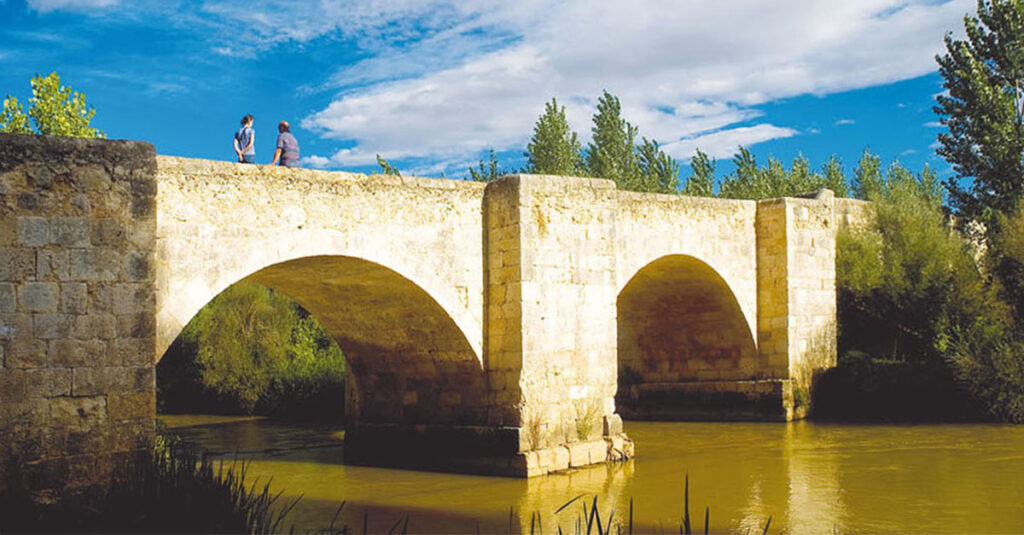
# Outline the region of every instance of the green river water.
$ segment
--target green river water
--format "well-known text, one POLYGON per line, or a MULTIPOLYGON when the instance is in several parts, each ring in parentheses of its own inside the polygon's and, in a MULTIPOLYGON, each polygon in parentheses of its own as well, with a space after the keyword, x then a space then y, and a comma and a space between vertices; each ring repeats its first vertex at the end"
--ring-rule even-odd
POLYGON ((577 495, 586 494, 588 503, 596 493, 603 518, 614 510, 616 522, 628 517, 630 498, 634 503, 634 533, 678 533, 683 509, 683 479, 688 472, 694 532, 703 532, 705 506, 710 508, 711 532, 760 532, 771 515, 770 533, 1024 533, 1024 426, 987 425, 871 425, 810 423, 666 423, 626 422, 626 431, 638 444, 636 460, 530 479, 518 479, 348 466, 341 461, 341 430, 296 426, 260 419, 162 415, 173 431, 211 451, 235 452, 249 461, 248 480, 273 478, 271 489, 284 490, 284 499, 304 496, 285 522, 301 534, 328 527, 342 499, 348 502, 336 526, 345 523, 356 533, 362 533, 365 512, 369 532, 386 532, 396 521, 409 516, 409 533, 509 533, 529 532, 532 512, 540 513, 541 532, 575 532, 582 499, 556 515, 555 510, 577 495))

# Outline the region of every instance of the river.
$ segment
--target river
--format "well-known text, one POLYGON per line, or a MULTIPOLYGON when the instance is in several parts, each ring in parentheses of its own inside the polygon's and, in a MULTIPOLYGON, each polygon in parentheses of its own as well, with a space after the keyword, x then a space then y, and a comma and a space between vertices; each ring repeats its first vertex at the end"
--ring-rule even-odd
POLYGON ((326 528, 343 500, 347 502, 335 527, 345 522, 354 532, 362 532, 365 514, 370 532, 385 532, 407 515, 409 533, 508 533, 529 532, 534 511, 539 513, 539 532, 574 532, 584 499, 589 505, 596 494, 603 519, 614 510, 615 522, 628 518, 631 498, 636 533, 678 533, 683 509, 684 476, 689 473, 693 532, 703 532, 705 506, 710 509, 711 532, 760 532, 771 516, 770 533, 896 532, 905 533, 1018 533, 1024 531, 1024 426, 990 425, 872 425, 813 423, 666 423, 626 422, 626 432, 637 442, 636 460, 529 479, 518 479, 411 471, 343 465, 341 429, 289 425, 263 419, 168 415, 162 417, 176 434, 211 451, 235 452, 249 461, 248 480, 273 478, 271 488, 284 491, 283 501, 303 495, 298 505, 285 519, 300 533, 326 528), (556 515, 555 510, 579 494, 587 495, 556 515))

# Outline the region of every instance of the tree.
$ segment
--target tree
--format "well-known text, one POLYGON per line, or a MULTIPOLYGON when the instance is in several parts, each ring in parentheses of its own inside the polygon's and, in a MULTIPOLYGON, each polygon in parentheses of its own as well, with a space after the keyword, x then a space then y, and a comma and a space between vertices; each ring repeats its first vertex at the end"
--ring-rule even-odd
POLYGON ((476 168, 472 167, 468 168, 471 180, 481 182, 487 182, 495 180, 505 175, 510 173, 508 170, 500 168, 496 153, 493 149, 489 149, 489 157, 487 163, 481 160, 476 168))
POLYGON ((935 57, 948 94, 939 95, 934 109, 948 131, 937 135, 941 146, 936 152, 953 165, 956 175, 945 182, 952 206, 962 215, 961 221, 975 220, 990 224, 997 213, 1011 214, 1024 190, 1024 44, 1024 2, 1017 0, 978 0, 977 17, 964 15, 966 40, 954 39, 951 32, 945 36, 946 54, 935 57))
POLYGON ((642 144, 637 149, 639 159, 640 179, 633 188, 637 191, 664 193, 678 193, 679 183, 679 165, 675 160, 662 151, 656 141, 642 138, 642 144))
POLYGON ((714 196, 714 177, 716 162, 709 158, 707 154, 698 149, 691 160, 691 164, 692 173, 682 191, 682 195, 710 197, 714 196))
MULTIPOLYGON (((60 85, 59 75, 55 72, 43 78, 38 74, 31 79, 33 97, 29 99, 30 108, 28 112, 39 134, 71 137, 106 137, 102 131, 92 128, 90 124, 96 110, 86 104, 85 95, 74 91, 69 87, 60 85)), ((8 95, 4 102, 4 108, 0 115, 0 131, 14 133, 32 133, 26 115, 17 99, 8 95)))
POLYGON ((378 154, 377 153, 376 158, 378 164, 381 168, 381 174, 385 175, 389 175, 401 177, 401 173, 398 168, 394 166, 389 162, 378 154))
POLYGON ((565 116, 565 106, 559 107, 556 99, 552 98, 551 102, 545 104, 545 111, 538 119, 534 127, 534 133, 524 155, 527 159, 526 173, 572 176, 581 174, 583 167, 580 144, 576 133, 571 131, 565 116))
POLYGON ((24 112, 22 105, 18 102, 17 98, 9 96, 3 101, 3 109, 0 113, 0 132, 4 132, 16 134, 31 134, 33 132, 29 125, 28 117, 24 112))
POLYGON ((855 197, 861 199, 870 200, 875 198, 881 193, 883 186, 879 157, 871 153, 869 149, 865 149, 854 172, 854 177, 852 183, 852 190, 855 197))
POLYGON ((824 186, 834 192, 835 196, 840 197, 845 197, 849 195, 849 190, 846 179, 841 160, 839 157, 833 154, 829 158, 822 168, 822 174, 824 178, 824 186))
POLYGON ((613 180, 622 189, 633 189, 641 175, 641 171, 634 144, 638 129, 622 118, 619 99, 605 90, 598 102, 597 111, 593 117, 592 140, 588 147, 586 162, 587 171, 591 176, 613 180))

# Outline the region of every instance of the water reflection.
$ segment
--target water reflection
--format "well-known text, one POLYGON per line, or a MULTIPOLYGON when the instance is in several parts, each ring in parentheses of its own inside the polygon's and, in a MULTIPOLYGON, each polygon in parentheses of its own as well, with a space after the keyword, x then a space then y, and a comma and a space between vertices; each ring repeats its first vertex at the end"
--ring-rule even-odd
POLYGON ((386 532, 399 518, 410 516, 410 532, 458 533, 487 532, 529 531, 533 511, 539 513, 544 532, 573 529, 583 502, 577 501, 556 516, 555 509, 580 494, 598 495, 602 518, 627 519, 633 497, 636 532, 677 532, 683 512, 683 478, 690 474, 690 507, 695 531, 702 531, 705 505, 710 507, 711 528, 716 532, 760 532, 770 514, 773 533, 888 532, 941 532, 1004 533, 1024 530, 1024 428, 994 425, 877 426, 813 424, 628 423, 627 430, 638 443, 639 457, 633 461, 526 480, 341 465, 338 430, 283 426, 260 420, 197 426, 200 421, 172 417, 170 423, 192 440, 221 451, 270 452, 251 454, 250 477, 274 477, 273 487, 304 498, 290 517, 298 532, 326 527, 341 500, 349 500, 341 520, 359 531, 366 511, 371 532, 386 532))

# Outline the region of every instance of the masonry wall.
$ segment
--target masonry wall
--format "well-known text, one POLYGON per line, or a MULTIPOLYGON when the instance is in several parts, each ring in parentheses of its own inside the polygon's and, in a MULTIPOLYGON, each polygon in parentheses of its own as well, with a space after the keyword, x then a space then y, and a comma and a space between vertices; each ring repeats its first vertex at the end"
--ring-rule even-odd
POLYGON ((82 492, 109 484, 112 474, 133 456, 150 452, 153 444, 154 394, 153 354, 155 327, 154 278, 156 165, 154 148, 146 143, 0 134, 0 488, 22 485, 37 493, 40 499, 52 499, 60 492, 82 492))
POLYGON ((516 175, 488 184, 485 202, 488 228, 488 371, 499 397, 519 410, 520 449, 529 475, 603 462, 610 457, 630 457, 633 449, 622 433, 621 420, 615 412, 616 366, 615 303, 616 294, 615 265, 616 189, 611 181, 571 177, 516 175))
POLYGON ((833 194, 826 190, 814 198, 790 198, 765 200, 758 203, 758 251, 759 305, 758 334, 759 349, 767 360, 767 367, 775 376, 786 379, 782 392, 787 420, 806 416, 814 375, 836 364, 836 290, 835 285, 836 219, 833 194))

